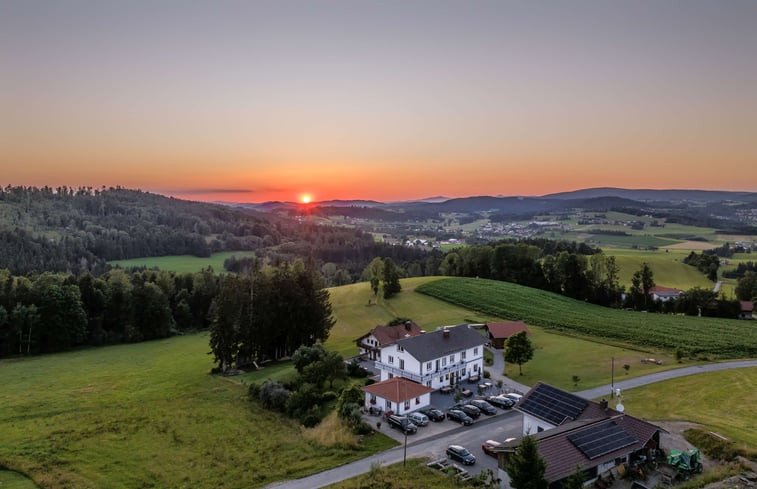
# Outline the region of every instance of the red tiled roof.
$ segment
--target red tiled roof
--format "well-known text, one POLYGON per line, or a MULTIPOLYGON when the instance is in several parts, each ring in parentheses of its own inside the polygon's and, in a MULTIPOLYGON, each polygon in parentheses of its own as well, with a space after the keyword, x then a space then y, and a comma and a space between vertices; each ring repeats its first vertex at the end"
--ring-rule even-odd
POLYGON ((530 332, 524 322, 520 321, 511 321, 507 322, 487 323, 486 326, 490 334, 495 338, 507 338, 521 331, 525 331, 530 337, 530 332))
POLYGON ((393 343, 398 340, 408 337, 421 335, 422 329, 415 323, 411 321, 409 330, 404 324, 389 326, 376 326, 371 332, 378 341, 381 347, 393 343))
POLYGON ((412 399, 433 391, 433 389, 403 378, 395 377, 390 379, 363 387, 362 390, 388 400, 399 403, 412 399))
POLYGON ((655 286, 651 288, 650 289, 650 293, 677 293, 679 294, 683 292, 683 291, 679 289, 661 286, 655 286))
POLYGON ((749 301, 740 301, 741 309, 742 312, 751 312, 754 310, 754 306, 753 302, 749 301))

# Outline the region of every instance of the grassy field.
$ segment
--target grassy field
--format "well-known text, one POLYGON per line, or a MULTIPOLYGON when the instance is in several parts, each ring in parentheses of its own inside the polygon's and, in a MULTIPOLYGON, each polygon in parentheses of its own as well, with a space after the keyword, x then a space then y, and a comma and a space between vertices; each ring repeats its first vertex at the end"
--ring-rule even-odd
POLYGON ((371 471, 363 475, 356 477, 328 486, 329 489, 354 489, 377 488, 406 489, 425 489, 431 487, 438 489, 458 489, 462 485, 450 477, 428 468, 425 459, 409 459, 406 466, 400 463, 381 467, 372 467, 371 471))
POLYGON ((394 445, 394 441, 382 436, 367 437, 362 447, 325 446, 307 437, 304 429, 291 420, 249 404, 242 385, 208 375, 211 365, 206 334, 198 334, 139 344, 112 346, 31 358, 0 361, 0 434, 0 464, 27 474, 45 488, 136 488, 159 487, 184 488, 239 488, 258 487, 277 480, 299 477, 363 457, 394 445))
POLYGON ((191 273, 200 271, 210 266, 216 273, 225 272, 223 265, 225 260, 233 256, 238 258, 255 256, 255 253, 251 251, 234 251, 232 252, 221 252, 212 254, 210 257, 204 258, 187 255, 177 255, 158 257, 152 257, 138 258, 126 260, 118 260, 107 262, 113 266, 120 266, 121 268, 140 267, 153 268, 180 273, 191 273))
POLYGON ((745 368, 695 375, 661 382, 638 388, 624 391, 623 402, 629 414, 651 420, 676 420, 696 422, 705 425, 708 429, 757 449, 757 417, 754 410, 757 405, 757 368, 745 368))
POLYGON ((535 326, 529 326, 531 333, 531 339, 535 349, 534 358, 523 366, 523 376, 519 375, 517 364, 507 364, 506 369, 507 375, 518 382, 528 385, 533 385, 539 381, 544 381, 569 391, 581 390, 611 383, 613 357, 615 368, 615 379, 620 380, 678 367, 673 358, 666 354, 658 351, 643 351, 600 343, 585 339, 556 334, 535 326), (641 359, 650 357, 662 360, 664 365, 657 365, 653 363, 641 363, 641 359), (573 374, 582 379, 575 385, 572 380, 573 374), (630 366, 628 372, 622 368, 625 364, 630 366))
POLYGON ((450 278, 424 284, 416 290, 462 307, 489 314, 561 331, 618 341, 630 344, 661 348, 671 351, 678 349, 697 354, 715 357, 742 357, 757 356, 757 328, 745 321, 652 314, 606 308, 574 300, 552 293, 504 282, 478 279, 450 278))
POLYGON ((701 287, 707 289, 713 289, 714 283, 706 278, 698 269, 683 263, 683 259, 688 255, 690 251, 640 250, 605 249, 605 253, 609 256, 615 256, 616 262, 619 267, 619 280, 622 286, 630 287, 633 274, 640 269, 645 262, 649 264, 654 274, 655 283, 662 286, 678 288, 684 291, 694 287, 701 287))
POLYGON ((438 326, 456 324, 464 322, 485 322, 496 317, 472 313, 469 309, 462 308, 429 296, 415 293, 416 287, 438 279, 438 277, 419 277, 401 280, 403 292, 388 300, 374 296, 368 282, 354 284, 328 289, 336 323, 326 343, 328 348, 339 352, 345 356, 357 355, 356 339, 377 325, 385 324, 395 317, 411 318, 423 328, 431 330, 438 326))
POLYGON ((0 486, 3 489, 38 489, 38 486, 32 481, 24 475, 11 471, 0 470, 0 486))

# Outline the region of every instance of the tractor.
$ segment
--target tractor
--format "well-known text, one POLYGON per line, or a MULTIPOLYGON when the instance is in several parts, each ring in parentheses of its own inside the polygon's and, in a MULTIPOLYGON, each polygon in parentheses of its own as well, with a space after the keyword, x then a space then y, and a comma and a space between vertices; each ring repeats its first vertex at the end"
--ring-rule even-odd
POLYGON ((683 479, 687 479, 694 474, 699 474, 703 472, 703 466, 701 462, 701 456, 699 450, 694 448, 683 451, 672 450, 667 457, 667 464, 677 471, 677 476, 683 479))

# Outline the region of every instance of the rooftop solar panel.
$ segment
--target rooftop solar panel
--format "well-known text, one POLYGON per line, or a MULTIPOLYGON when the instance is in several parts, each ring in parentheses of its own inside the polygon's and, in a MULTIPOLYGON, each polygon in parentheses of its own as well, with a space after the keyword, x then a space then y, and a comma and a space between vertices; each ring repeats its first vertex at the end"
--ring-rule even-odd
POLYGON ((533 390, 529 394, 519 407, 523 411, 548 421, 555 425, 559 425, 568 420, 573 420, 577 418, 588 405, 588 401, 574 395, 545 384, 540 384, 533 390))
POLYGON ((568 440, 576 446, 585 456, 591 460, 606 454, 636 443, 638 440, 624 431, 624 430, 612 420, 611 422, 585 429, 568 436, 568 440))

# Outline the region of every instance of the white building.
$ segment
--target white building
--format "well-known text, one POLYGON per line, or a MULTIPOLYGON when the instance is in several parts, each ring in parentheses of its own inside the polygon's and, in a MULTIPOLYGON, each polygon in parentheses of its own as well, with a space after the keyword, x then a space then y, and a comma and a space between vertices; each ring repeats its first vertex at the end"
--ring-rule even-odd
POLYGON ((483 351, 488 339, 466 325, 446 327, 433 332, 399 340, 381 349, 379 358, 374 365, 381 373, 381 381, 397 377, 406 378, 435 390, 445 386, 455 385, 464 379, 483 375, 483 351))
POLYGON ((365 394, 365 407, 379 409, 383 411, 392 411, 397 414, 403 415, 429 405, 432 389, 406 379, 398 377, 397 377, 366 386, 362 388, 365 394))

